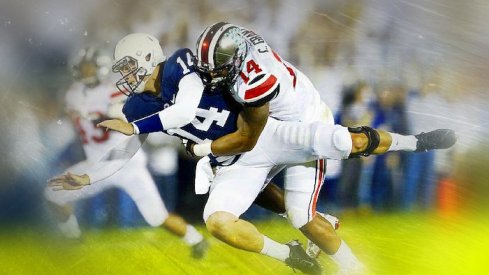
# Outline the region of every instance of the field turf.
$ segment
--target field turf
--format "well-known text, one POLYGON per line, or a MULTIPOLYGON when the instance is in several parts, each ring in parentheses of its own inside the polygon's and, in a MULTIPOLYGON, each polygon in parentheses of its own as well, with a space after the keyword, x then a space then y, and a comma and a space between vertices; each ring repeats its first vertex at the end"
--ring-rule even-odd
MULTIPOLYGON (((31 229, 3 229, 0 241, 0 274, 294 274, 293 270, 279 262, 262 255, 245 252, 232 248, 213 238, 209 238, 210 246, 208 253, 203 260, 195 260, 190 257, 190 250, 179 239, 160 229, 144 228, 120 230, 114 229, 95 231, 86 231, 81 242, 71 242, 53 237, 44 232, 36 232, 31 229)), ((343 217, 339 233, 368 268, 370 274, 489 274, 489 216, 481 214, 442 216, 435 214, 392 214, 358 215, 350 214, 343 217)), ((260 230, 269 236, 283 242, 296 238, 305 243, 304 237, 284 220, 278 218, 269 221, 255 222, 260 230)), ((319 257, 326 274, 333 274, 337 268, 324 254, 319 257)), ((197 226, 202 231, 206 230, 201 226, 197 226)))

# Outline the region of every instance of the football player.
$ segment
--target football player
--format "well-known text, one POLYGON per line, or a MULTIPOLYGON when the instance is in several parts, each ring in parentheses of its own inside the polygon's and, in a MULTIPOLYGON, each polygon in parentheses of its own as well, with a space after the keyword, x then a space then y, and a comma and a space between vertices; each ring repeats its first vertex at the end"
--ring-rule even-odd
MULTIPOLYGON (((87 160, 78 163, 67 169, 71 174, 83 171, 93 163, 99 161, 105 151, 119 143, 126 137, 116 132, 109 132, 96 127, 97 122, 110 118, 123 118, 122 107, 126 97, 114 85, 114 79, 108 78, 112 61, 109 55, 104 55, 100 50, 90 47, 79 52, 73 67, 75 82, 66 93, 66 108, 79 135, 87 160)), ((119 188, 125 191, 133 200, 147 223, 154 227, 162 227, 179 237, 192 248, 192 256, 198 258, 203 256, 207 247, 207 243, 203 237, 193 226, 186 224, 183 218, 177 215, 168 213, 151 176, 146 166, 146 154, 141 150, 130 160, 126 167, 105 180, 103 184, 95 185, 72 192, 64 191, 55 192, 50 188, 45 188, 45 196, 58 221, 59 228, 67 238, 79 238, 81 234, 76 217, 73 213, 72 204, 79 200, 95 196, 109 188, 119 188)))
MULTIPOLYGON (((157 47, 156 39, 146 36, 138 37, 129 51, 118 53, 119 47, 133 40, 131 35, 120 41, 115 50, 118 61, 112 69, 122 73, 123 77, 119 84, 125 84, 130 91, 146 91, 131 96, 123 109, 130 123, 119 120, 104 121, 101 126, 117 130, 129 135, 161 131, 188 139, 198 144, 193 147, 193 152, 200 156, 209 154, 213 166, 217 167, 212 183, 210 196, 204 212, 204 218, 209 231, 215 236, 233 246, 250 251, 260 252, 281 260, 304 271, 317 272, 319 268, 316 262, 302 256, 293 256, 303 252, 298 244, 283 245, 272 240, 259 233, 252 224, 238 218, 248 208, 263 187, 263 183, 268 181, 287 164, 304 162, 320 158, 331 158, 342 159, 354 154, 381 153, 386 151, 390 145, 390 139, 384 140, 374 129, 366 129, 367 144, 353 147, 352 136, 361 134, 347 132, 347 128, 319 123, 280 122, 272 118, 265 122, 253 120, 255 116, 254 112, 260 112, 262 106, 241 106, 230 100, 227 91, 218 86, 206 85, 205 90, 201 80, 192 65, 192 53, 187 49, 179 50, 164 63, 160 64, 152 59, 157 47), (227 142, 223 147, 213 146, 226 134, 234 135, 255 136, 258 132, 253 148, 236 148, 226 149, 227 142), (153 40, 155 44, 153 48, 140 49, 144 43, 153 40), (238 150, 253 149, 243 155, 236 155, 234 150, 238 150), (192 100, 191 95, 200 97, 192 100), (142 84, 145 88, 137 88, 142 84)), ((52 180, 52 184, 66 189, 79 188, 108 176, 110 169, 101 168, 81 176, 65 175, 52 180)), ((324 163, 320 163, 315 175, 316 179, 313 194, 309 198, 305 219, 310 219, 310 226, 331 228, 328 222, 324 227, 323 219, 318 216, 313 219, 316 198, 325 172, 320 168, 324 163)), ((304 217, 294 217, 298 210, 288 208, 287 213, 290 219, 304 219, 304 217)), ((137 148, 139 139, 131 139, 134 144, 122 149, 127 152, 137 148)), ((332 237, 324 234, 314 239, 332 237)), ((318 233, 312 229, 311 235, 318 233)))
MULTIPOLYGON (((248 115, 255 131, 238 131, 214 141, 209 145, 196 145, 197 156, 204 147, 204 152, 215 155, 245 152, 262 144, 269 154, 269 158, 278 164, 280 157, 270 157, 275 140, 293 140, 301 144, 305 144, 315 139, 313 130, 308 131, 295 124, 281 124, 277 129, 276 137, 265 141, 263 135, 268 128, 259 127, 266 123, 269 116, 282 121, 298 121, 312 123, 323 122, 333 126, 334 122, 329 108, 321 100, 319 94, 309 79, 300 71, 284 59, 269 46, 263 38, 252 31, 226 22, 218 22, 206 28, 196 42, 197 67, 209 88, 223 87, 230 92, 234 99, 244 107, 243 113, 248 115)), ((325 160, 319 160, 303 164, 289 164, 281 167, 286 168, 285 201, 288 216, 294 226, 298 228, 332 258, 344 270, 361 269, 361 265, 344 242, 325 227, 317 227, 314 220, 322 218, 315 215, 315 205, 321 185, 324 180, 325 160)), ((348 148, 349 157, 365 156, 399 150, 416 151, 450 147, 455 141, 454 131, 444 129, 413 136, 404 136, 367 127, 349 128, 336 128, 332 133, 333 142, 329 143, 322 139, 324 147, 340 149, 344 146, 348 148)), ((228 212, 221 206, 213 209, 208 218, 208 227, 214 227, 212 223, 218 224, 215 235, 236 234, 227 229, 223 230, 228 224, 236 222, 238 216, 228 212)), ((282 156, 293 150, 294 146, 273 152, 282 156)), ((217 193, 217 188, 211 191, 217 193)))

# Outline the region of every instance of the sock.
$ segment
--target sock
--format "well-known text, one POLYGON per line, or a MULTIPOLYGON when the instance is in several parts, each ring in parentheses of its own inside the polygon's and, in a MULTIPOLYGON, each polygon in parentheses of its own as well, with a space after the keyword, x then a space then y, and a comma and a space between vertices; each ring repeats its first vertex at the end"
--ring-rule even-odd
POLYGON ((336 253, 330 256, 336 263, 339 266, 340 270, 359 270, 363 269, 363 265, 356 257, 348 246, 344 241, 341 241, 340 247, 336 253))
POLYGON ((394 133, 388 133, 391 135, 392 139, 392 143, 388 151, 416 151, 417 139, 416 137, 412 135, 408 135, 406 136, 394 133))
POLYGON ((60 222, 59 221, 58 226, 63 235, 68 238, 75 239, 80 238, 81 234, 81 231, 78 224, 76 216, 75 217, 72 213, 69 218, 64 222, 60 222))
POLYGON ((203 236, 192 226, 191 225, 187 225, 186 229, 186 233, 183 237, 184 242, 185 242, 191 246, 196 244, 202 241, 203 240, 203 236))
POLYGON ((279 243, 265 236, 263 236, 264 240, 264 243, 262 251, 260 253, 274 258, 284 262, 289 256, 290 252, 290 248, 287 245, 279 243))

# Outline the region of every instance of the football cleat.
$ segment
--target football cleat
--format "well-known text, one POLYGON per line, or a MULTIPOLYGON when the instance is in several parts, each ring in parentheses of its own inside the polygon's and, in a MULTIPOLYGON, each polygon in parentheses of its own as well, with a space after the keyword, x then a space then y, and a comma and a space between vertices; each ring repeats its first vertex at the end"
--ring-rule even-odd
POLYGON ((284 262, 294 270, 297 269, 307 274, 321 274, 322 269, 316 259, 309 257, 302 247, 299 241, 294 240, 286 244, 290 249, 289 257, 284 262))
POLYGON ((437 149, 445 149, 449 148, 454 145, 457 139, 454 131, 449 129, 439 129, 425 133, 423 132, 415 136, 417 139, 417 143, 415 152, 426 152, 430 150, 437 149))
POLYGON ((196 244, 191 247, 191 256, 196 259, 200 259, 204 257, 208 249, 209 245, 206 239, 201 239, 203 240, 196 244))
MULTIPOLYGON (((306 251, 307 255, 311 257, 312 258, 317 258, 322 250, 315 243, 309 240, 308 239, 306 251)), ((332 227, 336 230, 339 228, 340 224, 339 219, 336 217, 328 214, 324 214, 319 212, 316 213, 320 215, 323 217, 330 223, 332 227)))

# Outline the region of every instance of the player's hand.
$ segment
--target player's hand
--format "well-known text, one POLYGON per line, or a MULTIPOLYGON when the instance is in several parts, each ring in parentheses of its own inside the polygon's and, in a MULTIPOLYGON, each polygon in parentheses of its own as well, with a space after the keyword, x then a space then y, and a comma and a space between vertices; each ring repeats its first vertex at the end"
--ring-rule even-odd
POLYGON ((97 127, 103 127, 107 129, 105 130, 113 130, 124 134, 128 136, 130 136, 134 134, 134 129, 132 124, 122 120, 116 119, 109 119, 111 120, 106 120, 101 122, 97 124, 97 127))
POLYGON ((66 174, 54 177, 48 180, 48 186, 52 188, 53 191, 68 190, 75 190, 83 188, 85 186, 90 185, 90 179, 88 175, 87 174, 79 175, 69 173, 66 174))
POLYGON ((190 140, 184 139, 182 139, 182 142, 185 147, 186 151, 187 154, 192 157, 196 157, 196 156, 193 151, 193 147, 196 143, 190 140))

